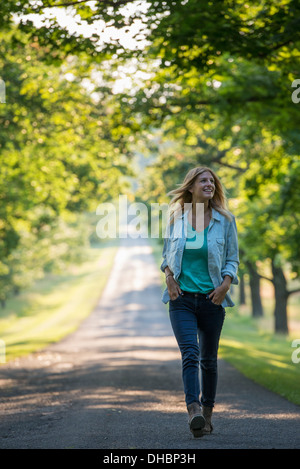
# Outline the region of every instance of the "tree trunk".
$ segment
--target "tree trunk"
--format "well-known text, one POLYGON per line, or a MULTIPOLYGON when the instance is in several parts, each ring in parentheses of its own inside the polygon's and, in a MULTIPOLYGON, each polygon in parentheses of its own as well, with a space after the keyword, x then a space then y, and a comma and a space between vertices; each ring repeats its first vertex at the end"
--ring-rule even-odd
POLYGON ((288 334, 287 304, 289 293, 287 290, 286 280, 282 268, 275 266, 273 259, 272 261, 273 284, 275 291, 275 309, 274 313, 275 325, 275 332, 277 333, 288 334))
POLYGON ((244 274, 243 273, 239 275, 239 304, 242 305, 246 303, 245 286, 244 274))
POLYGON ((263 308, 261 300, 260 289, 260 276, 257 272, 255 264, 248 262, 246 263, 249 273, 249 280, 251 293, 252 311, 252 316, 257 318, 258 317, 262 317, 264 313, 263 312, 263 308))

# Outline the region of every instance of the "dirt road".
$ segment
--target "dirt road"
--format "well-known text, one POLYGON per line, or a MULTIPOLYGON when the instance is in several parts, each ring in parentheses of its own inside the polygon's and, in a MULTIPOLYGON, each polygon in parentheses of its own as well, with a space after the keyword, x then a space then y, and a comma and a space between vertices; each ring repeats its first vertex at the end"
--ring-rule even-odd
POLYGON ((300 408, 248 380, 225 362, 220 361, 217 402, 214 415, 214 434, 194 440, 188 428, 182 387, 180 357, 169 322, 166 310, 162 302, 159 274, 147 242, 141 239, 134 240, 125 238, 117 254, 114 266, 99 304, 91 315, 73 335, 43 351, 22 359, 0 366, 1 404, 0 435, 0 448, 67 449, 189 449, 300 448, 300 408))

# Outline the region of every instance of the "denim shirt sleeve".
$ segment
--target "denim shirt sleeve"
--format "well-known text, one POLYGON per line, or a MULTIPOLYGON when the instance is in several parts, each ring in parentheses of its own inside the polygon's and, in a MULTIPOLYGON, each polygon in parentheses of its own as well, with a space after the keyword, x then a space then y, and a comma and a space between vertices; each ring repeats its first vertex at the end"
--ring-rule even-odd
POLYGON ((166 226, 164 238, 163 249, 162 254, 163 260, 160 268, 163 273, 165 269, 168 265, 167 259, 167 255, 169 247, 169 243, 170 237, 171 237, 174 230, 174 224, 169 222, 168 222, 167 226, 166 226))
POLYGON ((166 237, 164 237, 164 241, 162 254, 163 260, 161 264, 160 269, 161 269, 163 273, 168 264, 166 259, 166 255, 168 247, 168 240, 170 240, 166 237))
POLYGON ((228 229, 226 243, 226 261, 224 266, 221 271, 223 279, 226 274, 232 278, 232 284, 238 284, 238 279, 237 274, 239 263, 238 239, 236 222, 234 216, 232 216, 232 220, 229 224, 228 229))

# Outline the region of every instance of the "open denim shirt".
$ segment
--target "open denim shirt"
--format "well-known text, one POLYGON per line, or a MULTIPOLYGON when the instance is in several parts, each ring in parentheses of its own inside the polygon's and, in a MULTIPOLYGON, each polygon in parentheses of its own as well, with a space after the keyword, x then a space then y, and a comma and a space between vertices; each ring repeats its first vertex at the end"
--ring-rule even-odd
MULTIPOLYGON (((208 269, 210 276, 215 288, 222 284, 225 275, 229 275, 232 279, 232 284, 238 284, 237 272, 239 263, 238 238, 235 217, 231 214, 232 219, 231 221, 216 210, 212 208, 212 216, 207 233, 208 257, 208 269)), ((164 245, 162 254, 163 261, 160 267, 162 271, 168 266, 174 275, 174 279, 177 281, 181 271, 182 258, 186 240, 188 211, 187 211, 177 218, 173 224, 167 226, 166 235, 164 238, 164 245)), ((234 304, 228 291, 221 306, 226 307, 232 307, 234 304)), ((162 294, 162 302, 167 303, 170 299, 167 287, 162 294)))

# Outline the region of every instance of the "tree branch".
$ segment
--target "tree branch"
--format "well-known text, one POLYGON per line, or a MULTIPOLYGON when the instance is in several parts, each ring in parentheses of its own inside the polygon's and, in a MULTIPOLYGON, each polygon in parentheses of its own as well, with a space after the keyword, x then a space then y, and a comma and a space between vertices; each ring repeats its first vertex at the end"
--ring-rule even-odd
POLYGON ((287 292, 287 294, 288 296, 292 294, 300 292, 300 288, 298 288, 287 292))
MULTIPOLYGON (((90 0, 75 0, 75 1, 59 3, 56 4, 46 5, 41 6, 35 9, 36 12, 39 12, 46 8, 65 7, 76 5, 83 3, 86 3, 92 1, 90 0)), ((120 0, 115 2, 112 0, 113 1, 102 0, 98 0, 97 4, 98 3, 101 3, 108 6, 118 6, 124 4, 129 3, 133 0, 120 0)))
POLYGON ((242 173, 243 173, 247 170, 244 168, 229 164, 225 162, 221 161, 222 159, 230 149, 229 150, 223 151, 219 151, 218 155, 216 157, 212 158, 212 162, 214 162, 221 165, 238 171, 242 173))
POLYGON ((263 275, 259 274, 258 275, 261 279, 265 279, 265 280, 269 281, 274 284, 274 280, 271 278, 269 278, 263 275))

